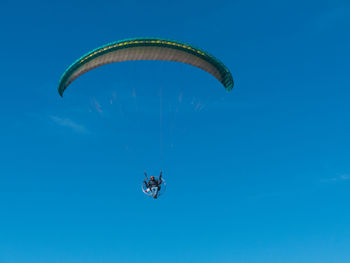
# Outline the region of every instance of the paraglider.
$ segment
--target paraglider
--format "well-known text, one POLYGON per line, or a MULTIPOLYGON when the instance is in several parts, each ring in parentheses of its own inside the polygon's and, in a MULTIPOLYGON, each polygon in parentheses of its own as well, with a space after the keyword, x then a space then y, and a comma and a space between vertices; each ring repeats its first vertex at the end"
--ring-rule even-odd
MULTIPOLYGON (((224 87, 228 92, 232 89, 234 84, 232 76, 229 70, 220 60, 203 50, 188 44, 178 41, 159 38, 135 38, 117 41, 100 47, 91 51, 77 60, 66 69, 61 78, 58 87, 58 91, 61 97, 63 97, 64 92, 71 83, 85 73, 100 66, 116 62, 144 60, 175 61, 191 65, 201 69, 207 72, 216 78, 224 87)), ((146 180, 142 183, 142 191, 147 195, 156 199, 165 192, 166 184, 161 172, 159 177, 151 176, 149 180, 145 171, 146 180)))

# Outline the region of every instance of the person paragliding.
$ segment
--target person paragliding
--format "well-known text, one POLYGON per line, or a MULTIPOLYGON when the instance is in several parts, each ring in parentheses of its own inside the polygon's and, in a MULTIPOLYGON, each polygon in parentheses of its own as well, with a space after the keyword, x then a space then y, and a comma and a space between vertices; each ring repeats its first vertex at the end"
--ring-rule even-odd
MULTIPOLYGON (((160 38, 146 38, 142 37, 140 38, 126 39, 107 44, 92 50, 78 59, 65 70, 60 79, 58 87, 58 94, 62 97, 68 86, 82 75, 91 70, 107 64, 128 61, 154 60, 163 61, 174 61, 194 66, 207 72, 217 79, 227 91, 232 91, 234 84, 232 75, 228 68, 218 59, 207 52, 192 45, 179 41, 160 38)), ((146 180, 143 181, 142 186, 143 193, 156 199, 164 193, 167 186, 161 171, 159 176, 151 176, 149 180, 145 171, 146 180)), ((123 77, 121 73, 115 72, 116 76, 123 77)))
POLYGON ((162 176, 162 171, 160 171, 160 174, 157 180, 155 177, 156 176, 150 176, 150 179, 148 179, 146 171, 144 171, 144 174, 146 178, 143 183, 144 183, 145 188, 144 190, 145 194, 153 196, 154 199, 157 199, 160 191, 161 189, 161 184, 163 183, 162 176))

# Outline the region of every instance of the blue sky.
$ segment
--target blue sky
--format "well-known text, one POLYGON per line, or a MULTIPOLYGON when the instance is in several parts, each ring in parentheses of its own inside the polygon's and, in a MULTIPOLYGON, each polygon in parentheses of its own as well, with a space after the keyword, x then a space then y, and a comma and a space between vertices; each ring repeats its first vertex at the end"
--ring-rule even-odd
POLYGON ((179 1, 174 2, 162 1, 3 1, 0 5, 1 58, 0 141, 0 262, 8 263, 153 262, 212 262, 263 263, 267 262, 350 263, 350 165, 349 77, 350 59, 350 4, 346 1, 179 1), (180 63, 154 62, 121 63, 105 66, 85 74, 68 88, 63 99, 56 92, 61 73, 75 60, 92 49, 111 41, 140 36, 163 37, 187 42, 200 47, 222 60, 232 72, 235 82, 234 91, 227 93, 216 79, 205 72, 180 63), (167 193, 156 201, 144 196, 140 190, 144 170, 156 175, 163 168, 168 184, 167 193))

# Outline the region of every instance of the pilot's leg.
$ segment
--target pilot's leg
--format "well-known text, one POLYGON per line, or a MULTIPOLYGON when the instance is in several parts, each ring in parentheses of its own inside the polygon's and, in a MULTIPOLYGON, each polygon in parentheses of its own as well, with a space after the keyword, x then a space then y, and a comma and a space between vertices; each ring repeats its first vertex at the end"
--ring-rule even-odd
POLYGON ((153 197, 156 198, 157 198, 158 191, 158 187, 152 187, 151 191, 152 190, 153 197))

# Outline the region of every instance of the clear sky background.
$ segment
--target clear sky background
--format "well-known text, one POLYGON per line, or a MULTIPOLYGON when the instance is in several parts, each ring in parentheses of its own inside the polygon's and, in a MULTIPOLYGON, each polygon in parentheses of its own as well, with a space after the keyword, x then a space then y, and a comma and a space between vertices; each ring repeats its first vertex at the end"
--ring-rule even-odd
POLYGON ((350 118, 350 48, 350 6, 348 1, 43 1, 18 1, 2 0, 0 6, 0 77, 0 263, 113 263, 117 262, 170 263, 180 262, 263 263, 346 263, 350 262, 350 118), (146 36, 162 37, 183 41, 198 46, 219 58, 232 72, 235 82, 234 90, 228 94, 217 80, 205 72, 185 64, 166 62, 128 62, 104 66, 86 74, 71 84, 62 99, 58 96, 57 87, 61 75, 72 62, 90 50, 107 43, 126 38, 146 36), (157 174, 163 168, 168 185, 167 193, 156 201, 146 196, 140 190, 144 170, 151 174, 157 174))

